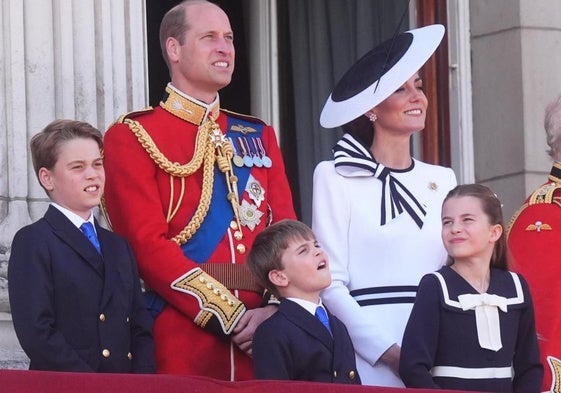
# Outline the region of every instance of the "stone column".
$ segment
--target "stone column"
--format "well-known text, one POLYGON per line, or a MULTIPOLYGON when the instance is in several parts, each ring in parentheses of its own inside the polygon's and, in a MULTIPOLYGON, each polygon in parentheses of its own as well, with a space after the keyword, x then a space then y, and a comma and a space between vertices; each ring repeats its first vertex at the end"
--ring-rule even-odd
POLYGON ((71 118, 89 122, 103 131, 121 114, 145 106, 147 101, 147 78, 145 26, 145 5, 143 0, 3 0, 0 4, 0 250, 0 367, 26 367, 26 358, 17 346, 11 323, 7 287, 7 269, 11 240, 18 229, 40 218, 48 205, 48 199, 36 179, 28 152, 28 140, 55 118, 71 118))
POLYGON ((546 181, 551 167, 551 160, 546 153, 547 147, 543 125, 544 111, 546 104, 561 93, 561 79, 558 74, 561 67, 561 7, 560 1, 538 0, 472 0, 469 2, 472 40, 472 74, 475 181, 486 184, 493 188, 503 203, 504 214, 507 221, 523 202, 526 196, 540 184, 546 181))

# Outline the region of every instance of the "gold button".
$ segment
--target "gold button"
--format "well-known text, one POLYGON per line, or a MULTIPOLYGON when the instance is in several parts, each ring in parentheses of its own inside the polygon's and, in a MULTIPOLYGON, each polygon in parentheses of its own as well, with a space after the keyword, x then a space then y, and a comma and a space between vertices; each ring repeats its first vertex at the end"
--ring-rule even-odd
POLYGON ((349 379, 353 380, 355 377, 355 371, 351 370, 349 373, 349 379))
POLYGON ((236 248, 237 250, 240 254, 244 254, 246 250, 246 249, 245 245, 241 244, 238 244, 236 248))
POLYGON ((106 319, 105 315, 103 313, 99 315, 99 320, 102 322, 104 322, 106 319))
POLYGON ((127 355, 127 356, 129 360, 132 360, 133 357, 131 353, 129 351, 127 355))
POLYGON ((243 235, 241 231, 235 231, 234 234, 234 238, 238 241, 240 241, 243 237, 243 235))
POLYGON ((337 372, 336 369, 333 373, 334 378, 337 378, 337 372))
POLYGON ((107 349, 103 349, 102 354, 103 357, 108 358, 110 357, 110 351, 107 349))
POLYGON ((230 226, 231 229, 236 230, 238 229, 238 225, 236 221, 231 221, 230 226))

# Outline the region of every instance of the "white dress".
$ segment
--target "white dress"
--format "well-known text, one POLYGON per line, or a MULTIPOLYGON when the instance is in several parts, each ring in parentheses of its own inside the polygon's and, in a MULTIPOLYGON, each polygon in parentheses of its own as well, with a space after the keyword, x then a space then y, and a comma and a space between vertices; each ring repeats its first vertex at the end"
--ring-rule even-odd
POLYGON ((357 357, 357 366, 363 385, 404 386, 400 379, 378 358, 394 343, 401 344, 403 334, 414 300, 418 283, 424 274, 437 270, 445 263, 447 255, 441 240, 441 207, 443 199, 456 184, 456 179, 452 169, 413 160, 413 166, 406 170, 392 171, 392 176, 412 193, 427 212, 421 229, 406 211, 387 221, 386 225, 381 225, 381 215, 382 181, 372 176, 356 177, 344 177, 336 172, 334 161, 325 161, 318 164, 314 172, 313 203, 313 229, 319 242, 330 258, 330 267, 333 280, 331 286, 322 293, 323 300, 332 313, 345 323, 353 342, 357 357))

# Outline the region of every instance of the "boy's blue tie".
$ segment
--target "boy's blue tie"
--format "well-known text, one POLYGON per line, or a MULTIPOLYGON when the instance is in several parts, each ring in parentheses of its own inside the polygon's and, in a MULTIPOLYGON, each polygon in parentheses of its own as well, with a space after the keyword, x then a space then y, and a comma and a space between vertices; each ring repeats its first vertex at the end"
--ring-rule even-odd
POLYGON ((320 306, 318 306, 315 311, 315 315, 331 334, 330 322, 329 324, 329 319, 324 308, 320 306))
POLYGON ((99 254, 101 254, 101 251, 100 244, 94 229, 92 223, 88 222, 84 222, 80 227, 81 230, 96 249, 99 254))

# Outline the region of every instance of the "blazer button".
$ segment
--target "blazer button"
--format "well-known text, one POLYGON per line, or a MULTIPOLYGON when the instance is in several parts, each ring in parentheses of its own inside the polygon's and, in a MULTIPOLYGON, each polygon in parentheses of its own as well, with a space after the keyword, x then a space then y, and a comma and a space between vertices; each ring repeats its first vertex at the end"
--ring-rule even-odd
POLYGON ((126 322, 127 323, 131 322, 130 321, 130 319, 127 315, 126 322))
POLYGON ((109 358, 110 356, 110 351, 107 349, 103 349, 102 354, 103 357, 105 358, 109 358))
POLYGON ((128 352, 127 356, 129 360, 132 360, 133 356, 132 353, 128 352))
POLYGON ((106 318, 105 314, 101 313, 99 316, 99 320, 102 322, 105 322, 106 318))
POLYGON ((336 378, 337 378, 337 373, 336 369, 333 373, 333 377, 336 378))
POLYGON ((348 375, 348 376, 350 380, 354 380, 356 375, 354 370, 351 370, 348 375))

